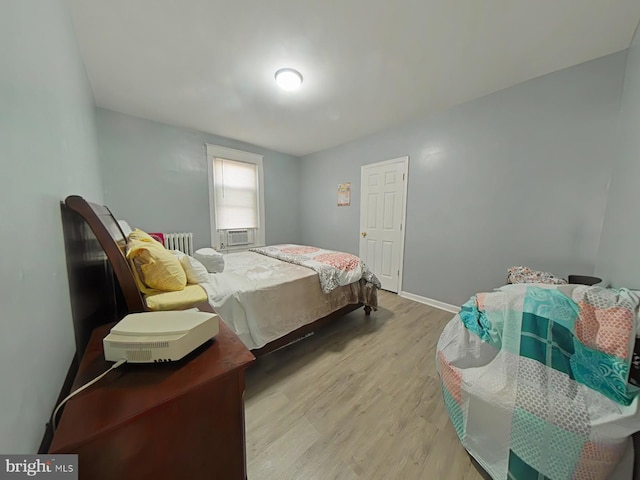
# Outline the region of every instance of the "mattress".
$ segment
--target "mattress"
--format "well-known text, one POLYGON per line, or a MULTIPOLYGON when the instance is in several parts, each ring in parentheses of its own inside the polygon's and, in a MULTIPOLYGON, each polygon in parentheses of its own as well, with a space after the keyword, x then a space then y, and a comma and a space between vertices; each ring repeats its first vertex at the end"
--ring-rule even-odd
POLYGON ((225 254, 225 268, 223 272, 209 275, 209 281, 201 284, 207 293, 210 303, 226 324, 230 327, 249 349, 257 349, 276 339, 281 337, 300 327, 325 316, 349 304, 356 304, 364 300, 360 282, 336 288, 328 294, 323 294, 318 276, 313 270, 255 253, 247 252, 225 254))

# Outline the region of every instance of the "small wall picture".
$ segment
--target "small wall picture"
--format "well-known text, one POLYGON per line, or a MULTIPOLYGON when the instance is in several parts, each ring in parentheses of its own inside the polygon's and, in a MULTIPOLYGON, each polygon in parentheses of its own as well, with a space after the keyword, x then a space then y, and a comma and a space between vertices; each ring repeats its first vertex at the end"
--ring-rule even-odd
POLYGON ((343 183, 338 185, 337 206, 350 206, 350 198, 351 182, 346 182, 348 183, 343 183))

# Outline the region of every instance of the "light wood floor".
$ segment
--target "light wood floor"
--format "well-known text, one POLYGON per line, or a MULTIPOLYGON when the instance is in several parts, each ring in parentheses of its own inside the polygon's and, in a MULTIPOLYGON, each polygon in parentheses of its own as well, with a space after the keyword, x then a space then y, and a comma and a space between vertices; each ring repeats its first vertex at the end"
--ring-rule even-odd
POLYGON ((246 397, 247 462, 249 480, 314 480, 397 479, 478 480, 483 478, 472 466, 451 425, 443 403, 435 363, 436 344, 441 331, 453 314, 405 299, 387 292, 380 292, 378 311, 366 318, 362 309, 354 312, 309 338, 259 359, 247 372, 246 397))

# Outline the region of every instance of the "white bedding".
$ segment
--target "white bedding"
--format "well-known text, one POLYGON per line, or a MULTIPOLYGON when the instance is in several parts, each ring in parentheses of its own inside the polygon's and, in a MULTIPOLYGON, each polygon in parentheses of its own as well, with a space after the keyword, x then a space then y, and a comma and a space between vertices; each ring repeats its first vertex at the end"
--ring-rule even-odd
POLYGON ((252 252, 240 252, 225 255, 225 269, 222 273, 210 274, 208 282, 200 284, 207 292, 210 303, 225 322, 238 336, 249 349, 260 348, 272 341, 304 325, 312 322, 349 304, 359 303, 359 287, 358 283, 337 288, 328 294, 323 294, 317 274, 313 270, 252 252))

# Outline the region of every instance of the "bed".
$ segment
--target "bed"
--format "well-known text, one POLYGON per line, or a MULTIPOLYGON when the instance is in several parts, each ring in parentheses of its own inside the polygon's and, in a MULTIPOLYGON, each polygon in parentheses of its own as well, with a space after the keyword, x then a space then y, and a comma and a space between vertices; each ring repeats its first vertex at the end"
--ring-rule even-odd
MULTIPOLYGON (((317 273, 303 266, 291 264, 253 252, 239 252, 225 255, 225 269, 222 273, 210 274, 208 282, 188 287, 204 289, 205 295, 188 304, 181 304, 180 308, 194 307, 218 313, 255 355, 265 354, 309 334, 324 324, 362 307, 367 316, 377 305, 377 287, 362 279, 351 284, 338 287, 327 294, 322 293, 317 273)), ((68 196, 64 206, 77 214, 90 228, 104 252, 120 288, 118 294, 125 305, 124 311, 130 313, 150 310, 148 297, 141 293, 125 254, 127 240, 116 219, 107 207, 89 202, 79 196, 68 196)), ((155 304, 155 308, 171 306, 165 300, 166 296, 155 304)))

